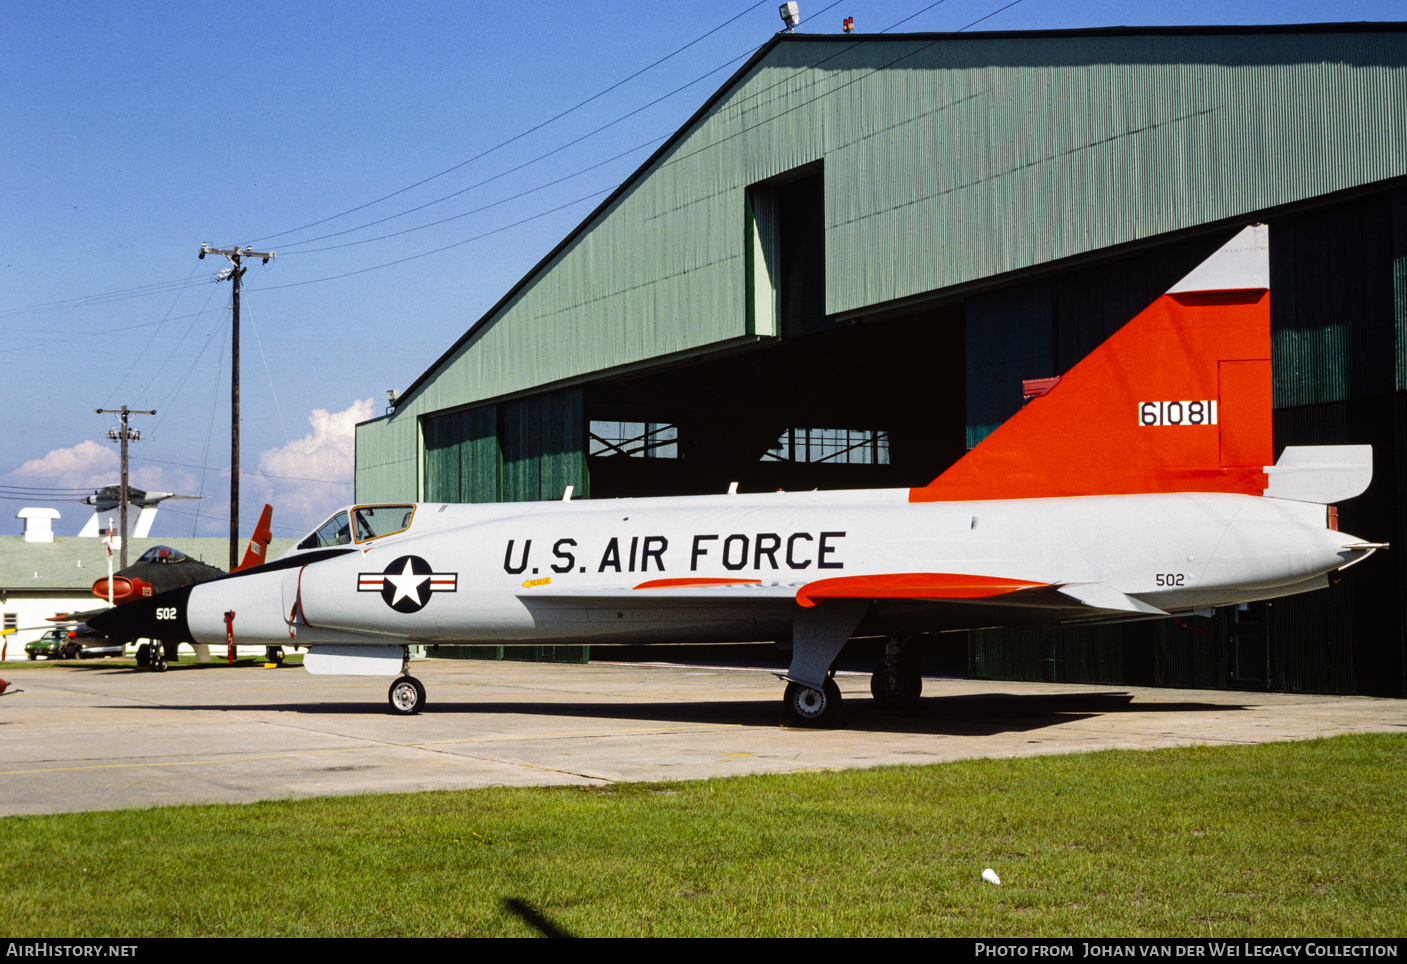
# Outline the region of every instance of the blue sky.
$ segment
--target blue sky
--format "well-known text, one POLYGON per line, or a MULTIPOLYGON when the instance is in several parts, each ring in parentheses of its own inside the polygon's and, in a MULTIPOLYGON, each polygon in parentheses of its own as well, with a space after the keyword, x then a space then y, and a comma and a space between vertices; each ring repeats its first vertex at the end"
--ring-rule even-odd
MULTIPOLYGON (((229 285, 211 283, 223 259, 196 260, 201 242, 278 251, 274 263, 249 268, 242 301, 242 457, 245 530, 266 498, 275 504, 275 535, 301 534, 351 496, 350 425, 384 408, 386 388, 405 388, 780 27, 775 1, 520 4, 374 3, 353 0, 335 4, 11 3, 0 11, 0 401, 6 413, 0 453, 0 533, 19 533, 21 505, 54 505, 64 513, 55 531, 76 534, 85 514, 57 498, 116 478, 116 446, 103 437, 112 422, 96 408, 158 409, 135 422, 146 438, 133 446, 136 483, 208 498, 164 509, 154 534, 167 537, 228 531, 229 285), (692 42, 688 48, 554 121, 558 115, 692 42)), ((978 29, 1047 29, 1124 24, 1267 23, 1407 19, 1407 2, 1127 2, 1027 0, 801 0, 802 32, 835 33, 850 15, 861 32, 978 29)))

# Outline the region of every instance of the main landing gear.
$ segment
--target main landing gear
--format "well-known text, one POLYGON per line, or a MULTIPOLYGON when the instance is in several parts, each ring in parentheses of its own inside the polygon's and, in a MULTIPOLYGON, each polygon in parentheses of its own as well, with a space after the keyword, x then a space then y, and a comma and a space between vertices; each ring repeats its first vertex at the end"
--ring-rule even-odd
POLYGON ((922 679, 917 650, 909 647, 912 637, 902 638, 890 637, 886 642, 886 652, 871 678, 871 692, 876 701, 888 708, 909 707, 918 701, 922 690, 922 679))
POLYGON ((785 690, 784 700, 788 721, 794 725, 803 726, 821 726, 833 724, 840 714, 841 694, 833 678, 828 677, 820 689, 789 681, 785 690))
POLYGON ((419 713, 424 707, 426 700, 426 690, 421 682, 408 674, 409 664, 409 647, 402 647, 402 675, 391 684, 388 694, 388 700, 393 712, 399 715, 413 715, 419 713))
POLYGON ((138 645, 135 655, 137 666, 147 668, 155 672, 164 672, 168 669, 168 661, 178 661, 178 654, 179 642, 174 643, 158 641, 138 645))

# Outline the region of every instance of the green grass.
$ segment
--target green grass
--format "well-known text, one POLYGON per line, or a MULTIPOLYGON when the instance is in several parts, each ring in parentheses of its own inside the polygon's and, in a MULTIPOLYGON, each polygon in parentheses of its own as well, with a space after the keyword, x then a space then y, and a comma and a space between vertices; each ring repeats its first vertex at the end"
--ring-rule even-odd
POLYGON ((12 935, 514 935, 534 932, 505 902, 521 900, 559 927, 580 935, 1392 936, 1407 933, 1407 735, 1371 735, 1256 746, 1103 753, 582 789, 493 789, 0 819, 6 854, 0 872, 0 932, 12 935), (1000 888, 979 880, 985 866, 1002 876, 1000 888))

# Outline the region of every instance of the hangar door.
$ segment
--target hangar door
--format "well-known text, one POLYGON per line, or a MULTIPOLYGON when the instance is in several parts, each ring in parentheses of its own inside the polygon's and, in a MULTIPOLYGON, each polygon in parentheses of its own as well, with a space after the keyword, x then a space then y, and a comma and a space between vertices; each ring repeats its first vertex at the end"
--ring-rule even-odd
POLYGON ((552 500, 561 498, 567 485, 574 486, 574 497, 590 496, 585 449, 586 436, 582 390, 574 388, 516 400, 479 406, 422 419, 423 460, 423 501, 461 503, 552 500))

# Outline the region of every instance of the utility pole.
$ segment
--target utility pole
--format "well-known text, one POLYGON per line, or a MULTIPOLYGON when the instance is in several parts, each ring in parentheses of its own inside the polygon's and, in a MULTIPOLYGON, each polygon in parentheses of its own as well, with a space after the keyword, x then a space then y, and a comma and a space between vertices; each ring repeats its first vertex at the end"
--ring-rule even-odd
POLYGON ((252 247, 225 249, 216 249, 203 242, 197 257, 202 259, 208 254, 218 254, 226 257, 233 267, 222 270, 215 279, 217 283, 229 279, 233 280, 232 321, 231 457, 229 569, 233 570, 238 563, 239 461, 240 386, 239 321, 241 279, 247 268, 242 266, 242 260, 259 257, 265 265, 275 256, 274 252, 253 252, 252 247))
POLYGON ((107 436, 110 440, 120 441, 120 464, 121 468, 120 489, 120 565, 124 570, 128 565, 127 549, 129 488, 128 477, 128 442, 141 440, 141 431, 129 428, 130 417, 135 414, 143 414, 156 415, 156 410, 137 411, 131 410, 124 404, 120 410, 94 410, 98 414, 117 414, 121 424, 121 429, 109 429, 107 436))

